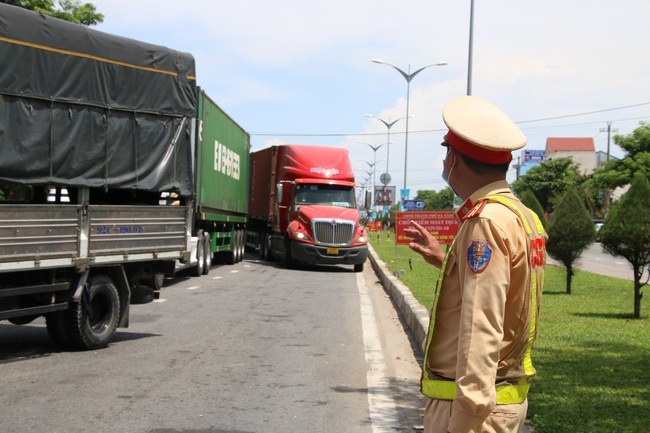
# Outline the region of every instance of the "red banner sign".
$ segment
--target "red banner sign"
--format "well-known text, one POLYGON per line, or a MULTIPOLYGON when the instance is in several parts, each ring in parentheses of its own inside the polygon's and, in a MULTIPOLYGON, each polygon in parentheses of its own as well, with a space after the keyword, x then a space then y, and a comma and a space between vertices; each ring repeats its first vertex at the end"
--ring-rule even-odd
POLYGON ((367 227, 369 232, 377 232, 381 231, 381 221, 377 220, 373 221, 368 221, 367 227))
POLYGON ((412 239, 404 234, 404 229, 408 228, 411 220, 415 221, 421 225, 437 238, 441 244, 450 244, 458 231, 458 224, 453 211, 437 211, 433 212, 427 211, 411 211, 407 212, 396 212, 396 244, 408 244, 412 239))

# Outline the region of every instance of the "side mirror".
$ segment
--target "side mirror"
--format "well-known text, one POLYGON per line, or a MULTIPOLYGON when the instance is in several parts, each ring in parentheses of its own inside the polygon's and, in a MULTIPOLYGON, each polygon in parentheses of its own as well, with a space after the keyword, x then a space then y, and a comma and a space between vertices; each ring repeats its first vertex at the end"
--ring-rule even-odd
POLYGON ((276 187, 276 202, 277 204, 281 203, 281 202, 283 195, 283 184, 279 183, 278 183, 276 187))

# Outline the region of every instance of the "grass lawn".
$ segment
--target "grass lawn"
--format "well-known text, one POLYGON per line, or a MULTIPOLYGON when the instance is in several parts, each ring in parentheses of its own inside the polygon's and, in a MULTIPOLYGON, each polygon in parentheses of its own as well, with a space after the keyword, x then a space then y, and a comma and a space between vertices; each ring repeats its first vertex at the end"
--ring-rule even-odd
MULTIPOLYGON (((537 433, 633 433, 650 432, 650 303, 641 302, 642 319, 633 319, 633 282, 577 270, 573 279, 572 294, 567 296, 565 289, 565 268, 547 265, 538 338, 533 349, 533 361, 538 374, 531 387, 528 415, 537 433)), ((373 232, 371 242, 372 246, 391 271, 406 270, 399 280, 409 287, 418 301, 427 308, 431 307, 433 287, 439 271, 426 263, 406 246, 395 246, 394 241, 387 242, 385 232, 379 242, 373 232)))

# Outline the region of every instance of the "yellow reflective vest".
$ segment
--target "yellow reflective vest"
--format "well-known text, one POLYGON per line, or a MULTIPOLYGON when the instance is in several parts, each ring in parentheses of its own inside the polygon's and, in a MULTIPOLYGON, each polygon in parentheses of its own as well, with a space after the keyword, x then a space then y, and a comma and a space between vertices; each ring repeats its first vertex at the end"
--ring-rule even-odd
MULTIPOLYGON (((516 214, 525 229, 529 242, 530 247, 527 252, 528 259, 531 267, 530 296, 530 311, 532 315, 528 332, 528 338, 523 361, 524 376, 514 380, 500 381, 496 386, 496 403, 500 405, 521 403, 526 400, 530 386, 530 382, 535 373, 531 358, 531 348, 537 332, 538 290, 543 284, 543 270, 541 274, 541 281, 534 269, 545 264, 545 232, 540 220, 533 212, 529 212, 536 224, 532 227, 521 208, 508 198, 498 195, 490 195, 478 200, 474 207, 464 218, 470 218, 479 214, 486 203, 498 203, 506 207, 516 214)), ((426 364, 434 329, 436 313, 443 278, 447 264, 447 260, 454 246, 453 242, 448 249, 442 265, 436 287, 432 309, 426 346, 421 384, 421 390, 424 395, 430 398, 449 400, 455 399, 458 393, 456 381, 430 377, 426 364)))

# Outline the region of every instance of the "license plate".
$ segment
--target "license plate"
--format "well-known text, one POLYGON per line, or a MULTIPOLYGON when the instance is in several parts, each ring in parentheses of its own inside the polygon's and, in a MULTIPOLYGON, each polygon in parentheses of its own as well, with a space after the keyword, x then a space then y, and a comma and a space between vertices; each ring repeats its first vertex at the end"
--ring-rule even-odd
POLYGON ((328 247, 327 250, 327 254, 330 255, 338 255, 339 251, 339 249, 338 248, 328 247))

